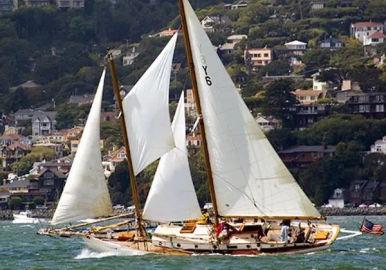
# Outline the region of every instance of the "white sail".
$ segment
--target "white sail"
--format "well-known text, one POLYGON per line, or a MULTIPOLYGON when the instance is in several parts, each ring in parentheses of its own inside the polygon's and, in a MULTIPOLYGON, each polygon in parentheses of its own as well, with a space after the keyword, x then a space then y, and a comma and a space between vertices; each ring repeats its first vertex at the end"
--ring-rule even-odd
POLYGON ((240 96, 237 92, 231 79, 216 53, 209 39, 200 24, 193 10, 188 1, 184 0, 184 6, 187 19, 187 24, 193 56, 205 126, 217 200, 219 215, 224 216, 284 217, 320 217, 320 215, 283 163, 259 127, 240 96))
POLYGON ((123 100, 123 106, 134 172, 137 176, 144 168, 170 150, 175 146, 171 129, 168 103, 169 99, 169 89, 171 69, 174 50, 177 38, 177 32, 166 46, 161 53, 123 100))
POLYGON ((112 213, 112 207, 107 185, 104 174, 100 148, 100 116, 104 82, 105 76, 105 69, 101 77, 93 103, 82 135, 69 175, 51 223, 53 224, 66 223, 74 221, 79 221, 83 219, 99 217, 108 215, 112 213))
POLYGON ((172 125, 172 128, 176 146, 174 149, 162 156, 159 164, 150 190, 146 202, 143 213, 143 218, 149 220, 161 222, 181 221, 198 218, 201 216, 200 208, 198 202, 191 177, 187 155, 185 132, 185 121, 184 96, 182 92, 172 125))

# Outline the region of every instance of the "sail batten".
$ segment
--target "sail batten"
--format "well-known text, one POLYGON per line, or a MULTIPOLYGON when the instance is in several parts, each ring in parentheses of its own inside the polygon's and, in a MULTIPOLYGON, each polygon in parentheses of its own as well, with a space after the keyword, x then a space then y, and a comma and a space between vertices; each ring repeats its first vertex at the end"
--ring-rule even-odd
POLYGON ((63 191, 52 220, 51 224, 67 223, 88 218, 92 218, 110 215, 112 212, 112 207, 110 197, 107 186, 102 165, 102 160, 100 148, 100 117, 105 75, 105 69, 102 74, 88 118, 68 177, 63 191))
POLYGON ((196 75, 201 106, 206 132, 211 166, 217 200, 218 211, 220 216, 246 216, 261 217, 266 216, 275 217, 280 216, 311 217, 316 218, 321 216, 296 182, 275 151, 261 130, 237 91, 231 79, 196 16, 192 8, 187 0, 183 0, 196 75))
POLYGON ((175 146, 171 129, 168 103, 169 101, 169 87, 173 56, 177 37, 177 32, 169 42, 160 54, 122 101, 133 166, 135 175, 139 174, 144 168, 170 150, 175 146))
POLYGON ((188 162, 186 145, 184 99, 184 95, 182 94, 179 101, 172 125, 172 128, 176 146, 174 149, 162 156, 155 175, 143 212, 143 218, 149 220, 161 222, 182 221, 201 217, 200 209, 192 181, 188 162))

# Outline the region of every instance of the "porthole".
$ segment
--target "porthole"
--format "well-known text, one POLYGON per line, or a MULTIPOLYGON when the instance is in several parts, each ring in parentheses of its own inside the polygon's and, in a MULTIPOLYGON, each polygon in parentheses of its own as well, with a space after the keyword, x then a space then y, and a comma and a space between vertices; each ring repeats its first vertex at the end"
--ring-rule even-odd
POLYGON ((159 246, 162 246, 162 242, 159 242, 159 246))
POLYGON ((177 247, 180 248, 182 246, 178 243, 177 242, 177 247))
POLYGON ((250 245, 246 245, 246 246, 249 250, 251 247, 250 245))
POLYGON ((213 245, 213 249, 217 249, 217 246, 215 245, 213 245))
POLYGON ((197 249, 198 247, 198 245, 194 245, 194 248, 197 249))

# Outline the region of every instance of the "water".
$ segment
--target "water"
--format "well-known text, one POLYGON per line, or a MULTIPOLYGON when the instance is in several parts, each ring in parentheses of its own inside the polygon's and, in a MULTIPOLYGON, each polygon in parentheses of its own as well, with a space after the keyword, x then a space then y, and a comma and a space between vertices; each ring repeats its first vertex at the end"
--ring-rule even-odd
MULTIPOLYGON (((361 235, 350 239, 338 241, 329 250, 302 255, 280 256, 263 256, 255 257, 241 256, 237 257, 212 255, 208 256, 174 257, 157 255, 127 256, 118 257, 108 253, 96 253, 87 249, 80 239, 60 239, 35 235, 40 224, 23 225, 6 222, 0 222, 0 269, 114 269, 250 269, 280 269, 284 270, 297 269, 339 269, 343 270, 350 269, 372 269, 377 270, 386 269, 386 236, 361 235)), ((328 221, 340 224, 342 228, 356 231, 363 217, 331 217, 328 221)), ((386 225, 386 216, 381 217, 368 217, 372 221, 386 225)))

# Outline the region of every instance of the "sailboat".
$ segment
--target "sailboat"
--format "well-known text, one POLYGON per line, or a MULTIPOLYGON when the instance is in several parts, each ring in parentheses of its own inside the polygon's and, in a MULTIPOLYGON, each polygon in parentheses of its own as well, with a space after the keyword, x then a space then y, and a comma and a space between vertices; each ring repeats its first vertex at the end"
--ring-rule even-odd
MULTIPOLYGON (((183 254, 202 253, 239 254, 284 253, 308 252, 328 248, 335 240, 339 233, 339 226, 326 223, 324 219, 301 189, 258 126, 242 99, 238 94, 232 81, 221 62, 188 1, 180 0, 180 11, 186 51, 188 58, 201 133, 203 138, 203 147, 214 214, 211 221, 187 220, 186 214, 191 213, 187 210, 175 211, 176 205, 186 207, 193 206, 195 199, 191 197, 188 202, 183 198, 168 205, 168 198, 178 195, 183 179, 178 173, 161 172, 167 168, 162 160, 159 167, 145 207, 143 218, 161 222, 145 245, 137 245, 136 249, 151 252, 179 252, 183 254), (183 224, 173 222, 180 220, 183 224)), ((94 246, 104 246, 103 240, 91 239, 89 243, 94 246)), ((136 245, 115 241, 119 245, 132 248, 136 245)), ((108 240, 110 244, 116 240, 108 240)))
POLYGON ((236 89, 188 1, 179 0, 185 47, 192 79, 192 85, 198 115, 209 188, 214 214, 208 219, 201 219, 197 201, 186 160, 186 149, 182 144, 183 140, 179 126, 183 126, 181 99, 172 127, 170 123, 167 108, 167 98, 162 98, 168 91, 171 62, 177 33, 129 94, 122 101, 113 58, 109 56, 109 63, 112 76, 113 87, 120 113, 120 121, 127 154, 136 220, 136 225, 130 237, 122 238, 121 233, 111 234, 107 237, 99 237, 92 234, 87 235, 86 242, 90 247, 99 250, 128 250, 140 254, 149 252, 178 255, 201 253, 241 254, 284 253, 308 252, 328 248, 339 235, 339 226, 327 223, 301 189, 258 126, 236 89), (136 175, 148 165, 162 156, 143 213, 139 201, 136 183, 136 175), (144 220, 156 221, 160 223, 151 237, 145 232, 144 220))

